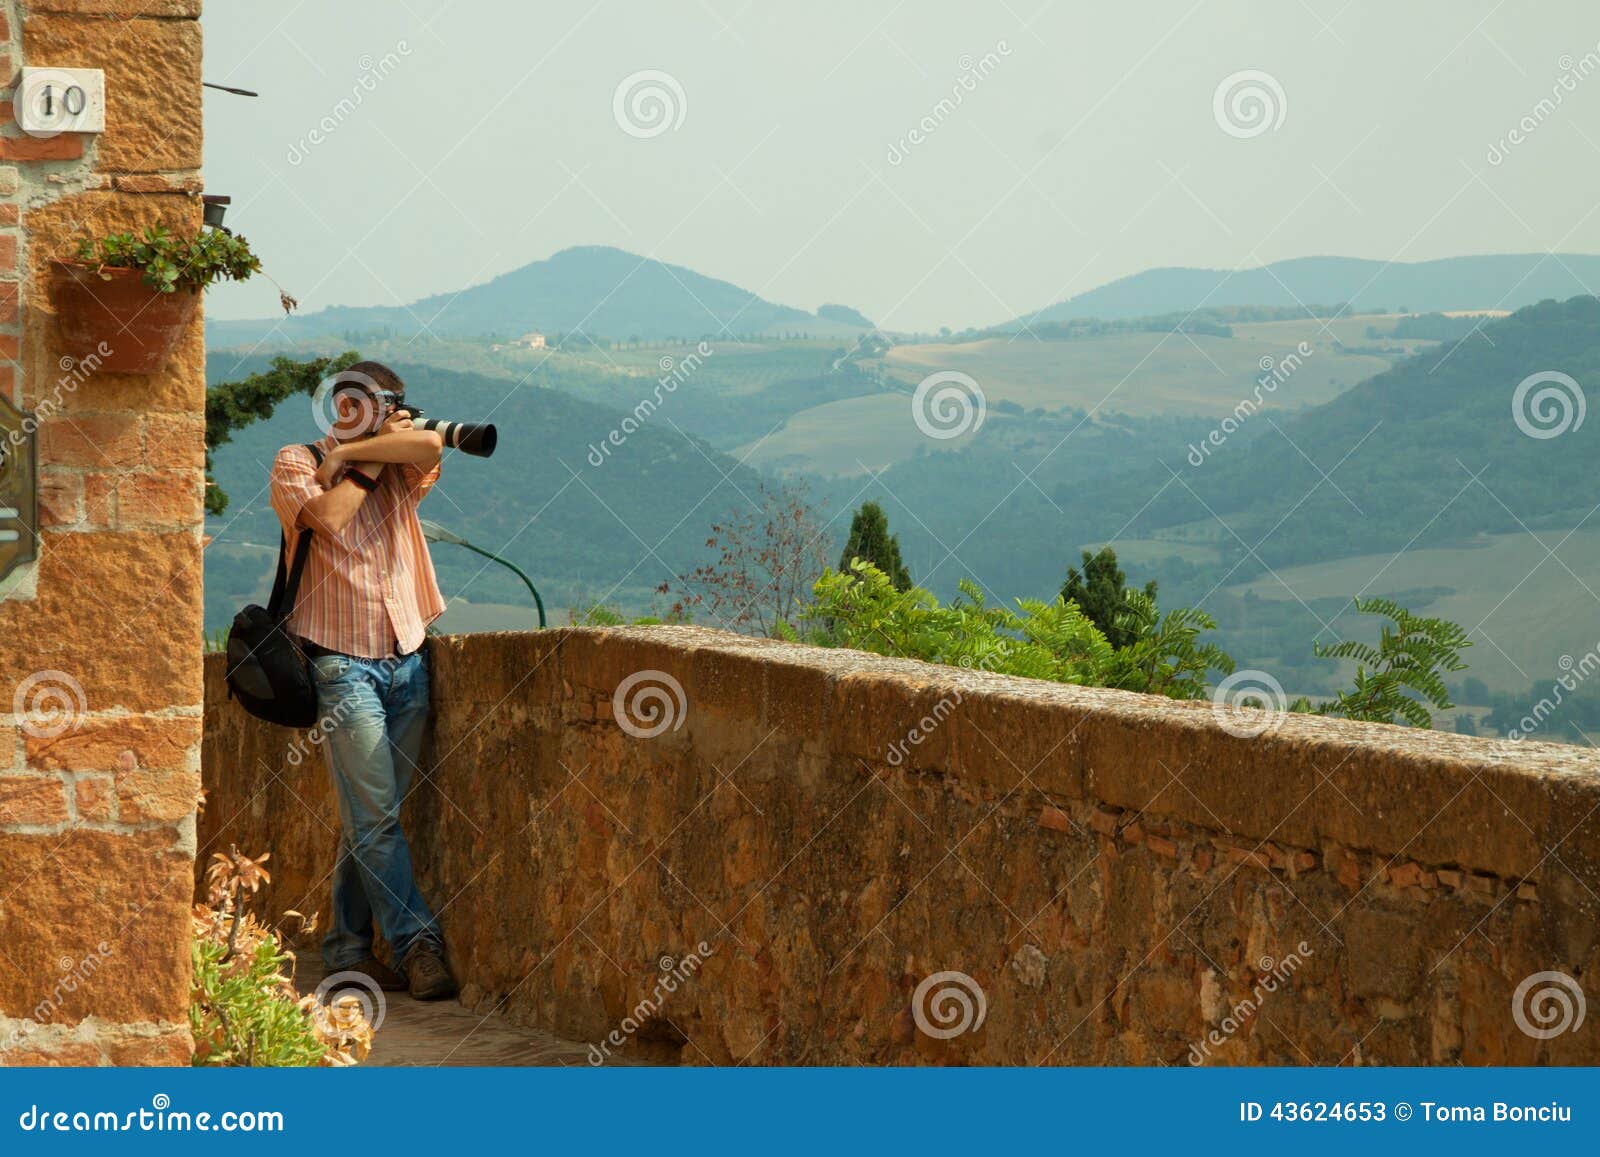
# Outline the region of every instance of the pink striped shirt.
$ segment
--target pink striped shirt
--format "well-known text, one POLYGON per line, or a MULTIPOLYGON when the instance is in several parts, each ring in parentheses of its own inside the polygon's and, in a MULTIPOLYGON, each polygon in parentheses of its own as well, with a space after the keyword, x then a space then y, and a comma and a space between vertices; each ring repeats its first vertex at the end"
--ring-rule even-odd
MULTIPOLYGON (((418 503, 441 475, 438 464, 426 473, 414 464, 390 464, 384 469, 377 488, 365 498, 350 523, 334 537, 316 530, 289 625, 290 632, 321 646, 355 656, 373 658, 415 651, 423 641, 426 625, 443 613, 444 603, 417 514, 418 503)), ((288 539, 290 564, 300 530, 299 517, 305 503, 324 492, 315 480, 316 464, 305 445, 293 445, 280 448, 271 471, 270 500, 288 539)), ((336 444, 331 435, 320 442, 325 454, 336 444)))

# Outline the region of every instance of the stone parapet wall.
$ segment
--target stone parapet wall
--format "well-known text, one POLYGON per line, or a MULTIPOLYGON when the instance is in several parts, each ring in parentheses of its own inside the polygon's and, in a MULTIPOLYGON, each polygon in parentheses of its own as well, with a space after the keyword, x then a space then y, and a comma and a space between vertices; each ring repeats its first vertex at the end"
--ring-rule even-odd
POLYGON ((0 1022, 0 1064, 188 1064, 189 912, 202 709, 201 546, 204 439, 204 349, 199 315, 163 373, 117 375, 98 369, 99 351, 72 348, 60 334, 49 290, 49 261, 75 257, 78 239, 158 224, 193 231, 201 222, 201 40, 198 0, 34 0, 0 4, 0 392, 37 417, 39 557, 0 585, 0 1022), (97 68, 106 73, 107 117, 104 133, 29 137, 14 122, 10 91, 22 65, 97 68))
MULTIPOLYGON (((1586 750, 1290 716, 1256 737, 1203 704, 1072 687, 674 626, 451 637, 431 641, 436 718, 424 780, 405 811, 425 892, 439 910, 467 1004, 620 1054, 703 1063, 1590 1064, 1600 1062, 1600 1028, 1540 1034, 1552 983, 1573 999, 1596 970, 1595 917, 1600 907, 1600 759, 1586 750)), ((325 912, 337 821, 316 737, 256 724, 225 699, 218 657, 207 666, 202 850, 273 851, 270 908, 325 912)))

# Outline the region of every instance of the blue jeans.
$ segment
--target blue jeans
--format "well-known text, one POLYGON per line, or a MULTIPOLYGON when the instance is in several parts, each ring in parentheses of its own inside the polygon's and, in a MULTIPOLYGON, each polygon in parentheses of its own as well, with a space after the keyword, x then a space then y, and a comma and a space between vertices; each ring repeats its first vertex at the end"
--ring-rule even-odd
POLYGON ((437 921, 415 884, 410 851, 398 817, 416 770, 429 709, 429 670, 423 651, 407 656, 373 660, 336 655, 318 656, 311 661, 318 699, 319 725, 324 735, 341 821, 340 843, 332 883, 332 921, 321 950, 325 964, 332 970, 350 969, 372 953, 374 919, 392 948, 394 966, 400 967, 413 948, 426 943, 438 952, 443 941, 437 921))

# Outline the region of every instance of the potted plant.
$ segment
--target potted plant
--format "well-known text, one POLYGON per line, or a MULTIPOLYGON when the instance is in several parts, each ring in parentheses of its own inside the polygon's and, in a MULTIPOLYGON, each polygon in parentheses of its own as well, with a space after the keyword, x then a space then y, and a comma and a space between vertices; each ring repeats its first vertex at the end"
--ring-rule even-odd
MULTIPOLYGON (((139 235, 124 233, 80 240, 77 261, 53 261, 54 296, 63 337, 70 348, 111 350, 100 362, 102 371, 151 374, 162 369, 193 316, 201 290, 218 280, 244 281, 260 270, 260 261, 243 238, 222 230, 202 229, 191 235, 174 235, 158 225, 139 235)), ((295 301, 280 290, 280 298, 287 312, 295 301)))

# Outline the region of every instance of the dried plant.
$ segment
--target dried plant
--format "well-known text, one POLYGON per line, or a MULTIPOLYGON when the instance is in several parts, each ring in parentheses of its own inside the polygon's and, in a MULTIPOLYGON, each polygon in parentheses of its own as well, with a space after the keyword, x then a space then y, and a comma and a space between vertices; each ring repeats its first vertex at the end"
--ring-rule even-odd
MULTIPOLYGON (((358 1064, 370 1051, 373 1033, 360 1002, 346 993, 324 1004, 316 995, 300 996, 294 984, 296 954, 283 946, 286 936, 281 925, 268 928, 248 910, 249 901, 271 878, 263 866, 271 853, 252 858, 231 847, 229 853, 215 853, 207 871, 208 903, 194 906, 193 985, 189 1018, 196 1048, 193 1064, 208 1066, 340 1066, 358 1064)), ((284 919, 298 922, 297 935, 309 935, 316 920, 289 910, 284 919)))

